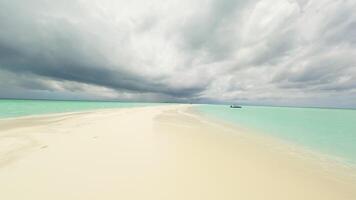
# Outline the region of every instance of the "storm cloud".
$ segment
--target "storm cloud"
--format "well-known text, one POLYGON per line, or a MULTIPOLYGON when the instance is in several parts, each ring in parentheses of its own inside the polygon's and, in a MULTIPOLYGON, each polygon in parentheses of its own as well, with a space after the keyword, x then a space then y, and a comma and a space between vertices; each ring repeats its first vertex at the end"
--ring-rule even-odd
POLYGON ((87 1, 77 0, 45 1, 0 0, 0 98, 98 99, 144 101, 215 102, 234 102, 250 104, 296 105, 356 107, 356 2, 349 0, 322 0, 318 1, 300 0, 172 0, 134 1, 96 0, 87 1))

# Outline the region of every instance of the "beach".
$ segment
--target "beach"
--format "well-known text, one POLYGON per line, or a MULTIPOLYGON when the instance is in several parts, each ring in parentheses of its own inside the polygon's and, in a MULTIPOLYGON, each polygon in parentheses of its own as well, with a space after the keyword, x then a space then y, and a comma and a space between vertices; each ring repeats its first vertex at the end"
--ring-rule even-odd
POLYGON ((0 120, 0 198, 13 200, 24 199, 85 199, 89 200, 93 199, 138 199, 177 199, 195 200, 200 199, 209 200, 225 199, 267 199, 344 200, 356 199, 356 181, 350 175, 355 175, 353 170, 348 171, 342 167, 334 166, 329 171, 322 168, 323 164, 297 151, 288 151, 288 147, 268 137, 260 137, 254 133, 204 117, 192 111, 192 105, 170 105, 130 108, 120 108, 57 114, 20 117, 0 120))

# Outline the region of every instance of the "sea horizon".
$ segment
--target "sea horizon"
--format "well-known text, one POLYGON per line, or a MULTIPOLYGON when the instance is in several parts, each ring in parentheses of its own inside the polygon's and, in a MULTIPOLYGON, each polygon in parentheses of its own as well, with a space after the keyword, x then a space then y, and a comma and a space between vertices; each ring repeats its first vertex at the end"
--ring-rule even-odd
POLYGON ((79 199, 182 200, 233 200, 237 199, 260 200, 345 200, 356 199, 356 23, 356 1, 316 1, 302 0, 256 1, 210 0, 184 1, 180 0, 130 1, 101 0, 81 1, 38 1, 0 0, 0 154, 0 198, 15 200, 79 199))
POLYGON ((45 101, 73 101, 94 102, 107 102, 128 103, 160 103, 165 104, 163 103, 174 104, 183 104, 204 105, 235 105, 246 106, 267 107, 277 107, 298 108, 308 108, 329 109, 341 109, 352 110, 356 110, 356 107, 348 106, 312 106, 304 105, 306 106, 298 105, 285 105, 263 104, 253 104, 243 103, 221 102, 190 102, 168 101, 140 101, 120 100, 98 99, 53 99, 47 98, 49 99, 43 98, 0 98, 0 100, 24 100, 45 101))

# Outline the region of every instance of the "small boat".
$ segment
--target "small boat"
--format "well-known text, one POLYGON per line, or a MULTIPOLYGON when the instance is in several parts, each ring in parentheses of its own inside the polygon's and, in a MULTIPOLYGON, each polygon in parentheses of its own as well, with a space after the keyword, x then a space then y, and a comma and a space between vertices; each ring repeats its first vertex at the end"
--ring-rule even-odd
POLYGON ((237 105, 230 105, 230 108, 243 108, 241 106, 237 105))

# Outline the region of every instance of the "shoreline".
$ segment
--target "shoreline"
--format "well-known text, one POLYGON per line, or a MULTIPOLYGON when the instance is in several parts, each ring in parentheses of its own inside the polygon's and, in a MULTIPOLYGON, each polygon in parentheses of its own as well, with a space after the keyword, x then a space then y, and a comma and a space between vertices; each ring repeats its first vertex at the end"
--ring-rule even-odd
MULTIPOLYGON (((295 148, 298 152, 302 152, 301 155, 309 155, 311 160, 315 160, 319 162, 324 162, 325 164, 330 163, 335 163, 332 165, 339 166, 345 168, 356 169, 356 160, 349 157, 338 155, 335 153, 320 150, 315 146, 309 145, 301 142, 299 143, 294 142, 293 139, 286 139, 280 131, 278 134, 272 134, 269 131, 254 127, 250 125, 243 125, 239 124, 239 122, 216 117, 210 114, 205 113, 197 108, 192 108, 191 112, 204 117, 211 121, 233 127, 252 134, 259 137, 263 137, 269 140, 273 140, 283 146, 295 148)), ((355 175, 356 178, 356 172, 355 175)))
MULTIPOLYGON (((42 113, 32 114, 16 116, 6 117, 0 117, 0 122, 3 121, 13 120, 24 119, 43 118, 52 117, 60 117, 63 115, 67 115, 84 114, 94 112, 111 111, 119 109, 129 109, 134 108, 132 109, 139 108, 149 107, 162 106, 171 106, 167 103, 168 104, 163 104, 163 102, 161 106, 160 104, 154 105, 144 105, 128 107, 117 107, 97 108, 89 109, 70 111, 62 111, 58 112, 42 113)), ((67 100, 62 100, 65 101, 67 100)), ((170 104, 173 105, 175 104, 170 104)))
MULTIPOLYGON (((104 101, 78 101, 56 100, 25 100, 19 99, 11 101, 9 105, 0 104, 0 109, 5 109, 4 113, 0 113, 0 120, 5 119, 14 119, 24 117, 44 116, 61 114, 70 113, 87 112, 99 110, 113 109, 128 108, 133 108, 138 107, 170 105, 166 103, 155 103, 133 102, 126 102, 104 101), (73 105, 65 105, 61 103, 68 103, 81 104, 75 108, 73 105), (16 112, 20 108, 26 112, 16 112), (18 105, 13 101, 23 102, 18 105), (59 103, 61 104, 55 105, 51 103, 59 103), (50 109, 45 110, 47 106, 50 109), (27 101, 31 102, 23 103, 27 101), (33 107, 36 108, 38 109, 33 109, 33 107), (50 105, 47 104, 50 103, 50 105)), ((2 99, 6 102, 7 100, 2 99)))
POLYGON ((266 146, 266 148, 271 148, 279 152, 283 151, 291 156, 304 161, 309 162, 321 167, 325 172, 338 173, 347 178, 351 177, 350 176, 350 171, 352 174, 351 180, 356 181, 356 163, 348 161, 344 158, 324 153, 314 149, 306 147, 302 145, 294 143, 285 139, 274 136, 262 131, 258 130, 254 128, 244 126, 234 123, 230 121, 211 116, 200 111, 192 107, 193 108, 188 108, 190 113, 191 113, 197 117, 201 117, 206 120, 207 123, 212 123, 218 126, 234 130, 240 132, 248 137, 255 139, 257 141, 261 141, 260 145, 266 146))
MULTIPOLYGON (((6 199, 62 199, 96 199, 100 198, 107 199, 202 199, 235 199, 239 198, 250 199, 348 199, 356 197, 356 181, 344 175, 355 175, 350 172, 325 171, 315 162, 301 158, 291 152, 285 152, 285 145, 272 138, 258 135, 247 130, 225 124, 191 112, 192 105, 162 105, 164 106, 106 109, 80 112, 76 114, 60 113, 55 116, 26 117, 26 119, 0 119, 0 126, 6 121, 14 126, 0 132, 0 186, 4 189, 0 195, 6 199), (28 125, 22 126, 25 120, 28 125), (20 195, 17 191, 23 191, 20 195)), ((298 148, 294 153, 300 153, 298 148)))

